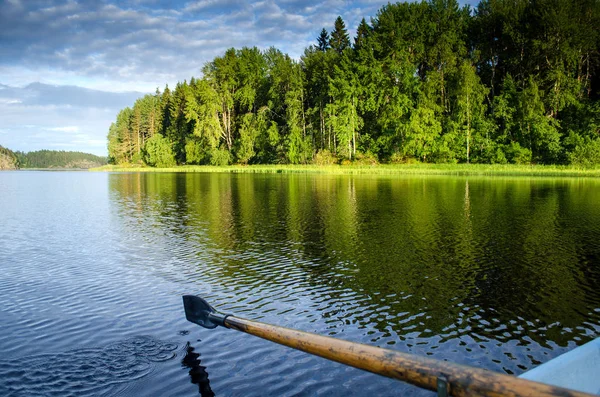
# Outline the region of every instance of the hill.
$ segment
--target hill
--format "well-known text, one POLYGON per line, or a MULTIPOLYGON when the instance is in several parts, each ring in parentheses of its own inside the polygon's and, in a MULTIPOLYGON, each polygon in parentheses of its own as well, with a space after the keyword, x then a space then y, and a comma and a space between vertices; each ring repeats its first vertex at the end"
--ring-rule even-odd
POLYGON ((25 153, 21 152, 16 153, 21 168, 57 168, 86 169, 101 166, 107 164, 107 158, 98 156, 92 154, 80 152, 47 150, 40 150, 25 153))
POLYGON ((0 147, 0 170, 11 170, 19 168, 18 163, 18 159, 16 154, 10 150, 1 146, 0 147))

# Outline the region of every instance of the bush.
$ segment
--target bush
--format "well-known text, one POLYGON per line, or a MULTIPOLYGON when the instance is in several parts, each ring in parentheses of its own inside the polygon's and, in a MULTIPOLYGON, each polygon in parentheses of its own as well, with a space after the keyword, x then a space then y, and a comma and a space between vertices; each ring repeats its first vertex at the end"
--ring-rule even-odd
POLYGON ((521 165, 526 164, 530 164, 532 159, 532 153, 529 149, 521 147, 519 143, 513 142, 507 146, 505 150, 506 158, 510 163, 519 164, 521 165))
POLYGON ((450 148, 450 143, 446 140, 442 140, 432 153, 428 159, 428 162, 450 164, 454 164, 458 163, 457 153, 450 148))
POLYGON ((186 159, 186 164, 200 164, 204 160, 205 154, 202 147, 201 143, 196 139, 192 138, 187 140, 185 147, 186 159))
POLYGON ((490 143, 483 148, 480 153, 474 156, 474 163, 502 164, 507 164, 508 161, 505 154, 503 150, 503 145, 499 145, 492 143, 490 143))
POLYGON ((583 143, 576 145, 573 151, 568 154, 568 157, 571 164, 574 165, 586 168, 592 168, 600 165, 600 139, 591 139, 586 137, 583 143))
POLYGON ((137 153, 132 156, 132 158, 131 163, 141 165, 143 162, 143 153, 137 153))
POLYGON ((502 150, 502 149, 498 147, 495 150, 490 158, 490 163, 493 164, 506 164, 508 161, 505 154, 502 150))
POLYGON ((369 152, 364 153, 358 152, 357 152, 355 160, 355 164, 364 165, 376 165, 379 163, 377 157, 373 153, 369 152))
POLYGON ((171 146, 168 140, 159 134, 157 134, 147 140, 144 147, 144 160, 148 165, 163 168, 171 167, 176 165, 175 157, 171 146))
POLYGON ((388 162, 391 164, 417 164, 421 163, 419 160, 411 156, 406 155, 401 152, 395 152, 389 157, 388 162))
POLYGON ((315 156, 314 155, 313 163, 317 165, 332 165, 337 163, 337 159, 329 150, 325 149, 317 152, 315 156))
POLYGON ((215 149, 211 150, 210 155, 210 164, 214 166, 225 166, 231 164, 232 159, 231 154, 227 149, 215 149))

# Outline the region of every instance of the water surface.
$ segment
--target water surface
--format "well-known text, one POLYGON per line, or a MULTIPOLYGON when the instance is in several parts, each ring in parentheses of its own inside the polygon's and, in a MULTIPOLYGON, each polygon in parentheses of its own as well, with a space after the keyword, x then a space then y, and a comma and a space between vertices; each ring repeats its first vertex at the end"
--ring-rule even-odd
POLYGON ((0 325, 0 395, 325 395, 430 395, 420 389, 320 359, 230 330, 205 330, 185 321, 180 295, 198 293, 223 311, 275 324, 516 375, 600 335, 600 182, 593 179, 297 175, 28 172, 0 172, 0 325))

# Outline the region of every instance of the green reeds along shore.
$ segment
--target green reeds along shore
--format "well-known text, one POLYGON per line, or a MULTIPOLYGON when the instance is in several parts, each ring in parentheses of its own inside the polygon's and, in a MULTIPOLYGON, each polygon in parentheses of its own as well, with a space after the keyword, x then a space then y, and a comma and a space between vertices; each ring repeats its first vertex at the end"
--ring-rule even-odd
POLYGON ((92 171, 125 172, 185 172, 224 173, 307 173, 330 174, 357 174, 390 175, 400 174, 445 175, 512 176, 553 176, 576 177, 600 177, 600 168, 587 169, 570 166, 542 165, 453 164, 418 164, 368 165, 252 165, 210 166, 186 165, 167 168, 160 168, 136 166, 117 166, 111 165, 90 169, 92 171))

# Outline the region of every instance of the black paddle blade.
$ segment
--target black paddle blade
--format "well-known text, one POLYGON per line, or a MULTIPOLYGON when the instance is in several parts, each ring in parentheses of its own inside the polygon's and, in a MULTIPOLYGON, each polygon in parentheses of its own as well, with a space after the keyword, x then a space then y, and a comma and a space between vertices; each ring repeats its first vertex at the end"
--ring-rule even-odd
POLYGON ((226 316, 219 313, 203 299, 197 296, 189 295, 184 295, 183 300, 184 308, 187 320, 203 327, 211 329, 223 324, 223 322, 226 316))

